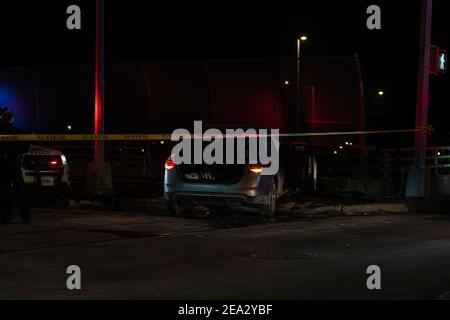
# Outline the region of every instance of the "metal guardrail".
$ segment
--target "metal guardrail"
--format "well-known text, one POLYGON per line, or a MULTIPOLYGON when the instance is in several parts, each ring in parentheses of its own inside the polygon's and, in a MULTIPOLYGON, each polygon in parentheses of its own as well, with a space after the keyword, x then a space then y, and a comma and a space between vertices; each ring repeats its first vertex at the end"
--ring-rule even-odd
MULTIPOLYGON (((348 167, 338 167, 334 169, 344 179, 346 174, 357 176, 363 179, 372 179, 362 175, 371 170, 379 173, 377 178, 388 183, 398 179, 402 181, 394 181, 400 190, 404 187, 406 172, 414 162, 414 147, 392 148, 379 148, 370 146, 354 145, 339 146, 322 144, 315 147, 319 157, 326 157, 333 162, 336 156, 342 158, 341 164, 348 167), (361 173, 353 174, 355 162, 361 168, 361 173), (354 163, 345 159, 357 159, 354 163)), ((149 143, 118 141, 116 142, 108 142, 106 146, 106 160, 111 163, 115 183, 141 185, 161 183, 161 177, 151 172, 151 156, 147 147, 149 143)), ((85 180, 84 174, 88 163, 92 161, 92 146, 90 142, 76 144, 70 143, 55 144, 45 143, 50 147, 64 152, 68 158, 72 174, 72 180, 81 183, 85 180)), ((427 168, 430 176, 450 174, 450 146, 430 146, 427 152, 427 168)), ((319 167, 319 176, 329 177, 330 171, 319 167)), ((395 191, 395 195, 399 195, 401 191, 395 191)), ((161 142, 149 142, 153 144, 158 144, 161 142)))
MULTIPOLYGON (((149 169, 149 159, 146 153, 147 151, 145 145, 134 145, 127 142, 116 142, 108 144, 105 148, 105 158, 111 165, 113 169, 113 174, 115 183, 128 184, 133 184, 152 183, 152 175, 149 169)), ((71 173, 71 181, 80 183, 84 181, 88 164, 93 160, 93 147, 90 143, 66 144, 45 143, 44 146, 64 152, 68 160, 71 173)))

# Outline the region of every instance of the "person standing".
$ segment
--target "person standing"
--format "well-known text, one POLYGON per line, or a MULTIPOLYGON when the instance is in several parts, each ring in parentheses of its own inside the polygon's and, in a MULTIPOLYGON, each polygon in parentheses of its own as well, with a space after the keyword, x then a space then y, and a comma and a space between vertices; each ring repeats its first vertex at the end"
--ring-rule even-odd
MULTIPOLYGON (((11 209, 11 190, 12 192, 12 197, 18 207, 21 217, 22 223, 28 223, 30 219, 29 211, 24 194, 24 182, 22 172, 22 161, 24 153, 28 152, 30 145, 27 143, 19 141, 12 142, 7 142, 5 165, 6 163, 5 169, 9 171, 4 182, 9 183, 10 188, 5 188, 5 205, 6 206, 5 223, 9 223, 11 220, 12 207, 11 209)), ((7 108, 3 108, 0 112, 0 120, 3 131, 7 134, 22 134, 22 131, 14 125, 14 117, 12 112, 7 108)))
MULTIPOLYGON (((8 162, 8 157, 10 145, 10 142, 0 141, 0 224, 6 224, 10 223, 12 210, 11 203, 11 186, 12 182, 11 173, 9 169, 8 162)), ((8 129, 6 124, 3 120, 3 114, 4 108, 0 108, 0 134, 8 134, 8 129)))

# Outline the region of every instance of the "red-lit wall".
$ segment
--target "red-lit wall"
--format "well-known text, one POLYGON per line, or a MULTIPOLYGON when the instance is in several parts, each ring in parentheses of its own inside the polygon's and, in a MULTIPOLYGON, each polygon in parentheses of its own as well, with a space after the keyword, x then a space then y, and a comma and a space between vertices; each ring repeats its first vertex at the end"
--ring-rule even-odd
MULTIPOLYGON (((192 129, 193 121, 202 120, 208 125, 219 125, 265 127, 278 128, 285 132, 296 129, 296 59, 193 61, 111 65, 106 68, 105 131, 112 133, 167 132, 180 127, 192 129)), ((94 68, 90 66, 63 66, 26 69, 22 68, 0 70, 0 96, 9 103, 18 105, 11 108, 20 108, 19 116, 26 119, 17 119, 19 123, 27 123, 27 130, 47 133, 64 132, 69 123, 75 132, 89 133, 93 131, 94 103, 94 68)), ((311 132, 358 130, 364 128, 364 111, 359 64, 355 58, 322 58, 318 59, 304 59, 301 68, 303 84, 301 95, 300 131, 311 132)))

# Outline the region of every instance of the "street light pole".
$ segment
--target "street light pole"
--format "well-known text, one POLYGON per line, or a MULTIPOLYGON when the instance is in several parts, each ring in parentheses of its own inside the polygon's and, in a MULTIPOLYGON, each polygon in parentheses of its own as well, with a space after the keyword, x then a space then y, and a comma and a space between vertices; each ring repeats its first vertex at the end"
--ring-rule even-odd
POLYGON ((426 165, 427 143, 428 109, 429 99, 430 56, 431 42, 432 16, 432 0, 422 0, 421 19, 420 54, 416 109, 416 120, 415 147, 415 161, 414 166, 409 170, 407 183, 405 192, 405 196, 410 197, 425 197, 425 191, 426 165))
POLYGON ((296 127, 295 125, 297 132, 300 128, 300 67, 301 47, 301 41, 299 37, 297 40, 297 61, 296 59, 297 65, 297 69, 296 90, 296 127))
POLYGON ((299 36, 297 39, 297 54, 296 58, 297 66, 297 70, 296 91, 297 99, 296 104, 296 129, 300 131, 300 107, 301 101, 300 103, 301 97, 301 41, 306 41, 308 37, 304 36, 299 36))

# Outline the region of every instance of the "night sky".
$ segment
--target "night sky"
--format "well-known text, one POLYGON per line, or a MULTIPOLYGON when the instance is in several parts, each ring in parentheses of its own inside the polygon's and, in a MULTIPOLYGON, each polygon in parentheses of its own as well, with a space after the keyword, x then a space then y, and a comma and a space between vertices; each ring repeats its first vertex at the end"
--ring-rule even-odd
MULTIPOLYGON (((412 128, 414 124, 419 42, 420 0, 396 1, 310 1, 275 1, 271 2, 247 1, 245 5, 240 1, 188 2, 166 2, 162 4, 133 0, 124 1, 106 0, 106 57, 108 62, 132 62, 153 60, 276 57, 295 57, 295 36, 300 33, 308 34, 309 40, 303 47, 305 56, 348 56, 358 52, 361 59, 367 106, 367 124, 370 129, 387 128, 412 128), (371 31, 366 28, 366 7, 372 4, 378 4, 382 10, 382 30, 371 31), (386 93, 382 100, 376 94, 381 88, 386 93)), ((95 4, 93 0, 53 1, 16 1, 14 5, 0 4, 1 52, 0 67, 92 63, 94 58, 94 34, 95 4), (66 7, 71 4, 78 4, 82 10, 82 31, 70 31, 66 29, 66 7)), ((445 137, 450 129, 445 110, 450 107, 449 75, 431 79, 430 123, 436 127, 438 135, 445 137)), ((433 43, 450 50, 450 5, 448 0, 434 0, 433 43)))

